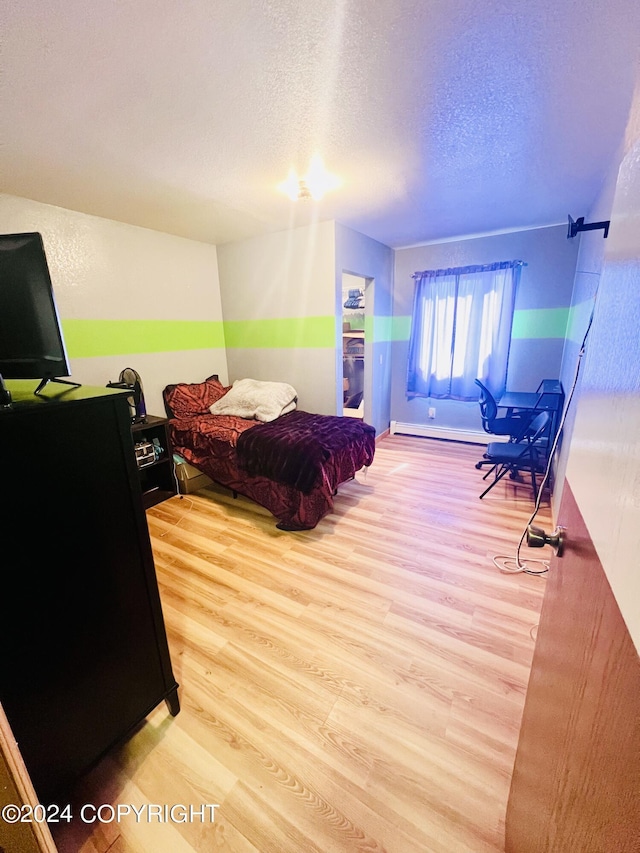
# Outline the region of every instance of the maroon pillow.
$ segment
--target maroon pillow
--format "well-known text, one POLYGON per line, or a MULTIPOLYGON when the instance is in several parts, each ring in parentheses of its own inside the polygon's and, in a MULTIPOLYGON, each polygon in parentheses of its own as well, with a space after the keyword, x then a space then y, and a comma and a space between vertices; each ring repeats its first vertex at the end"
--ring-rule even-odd
POLYGON ((231 386, 223 386, 216 376, 210 376, 202 383, 181 383, 167 386, 163 392, 163 396, 167 413, 169 417, 183 418, 208 413, 210 406, 224 396, 231 386))

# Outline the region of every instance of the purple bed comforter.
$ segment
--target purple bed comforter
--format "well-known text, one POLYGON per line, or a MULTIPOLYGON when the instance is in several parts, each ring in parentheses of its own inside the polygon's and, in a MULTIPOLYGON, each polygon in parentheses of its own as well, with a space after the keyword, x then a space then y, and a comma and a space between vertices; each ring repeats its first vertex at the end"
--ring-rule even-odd
POLYGON ((375 428, 361 421, 337 416, 315 415, 297 409, 270 422, 258 424, 239 435, 237 443, 238 464, 249 476, 263 476, 283 484, 291 486, 308 495, 322 479, 323 467, 332 455, 352 448, 358 456, 357 470, 363 465, 368 466, 372 463, 375 451, 375 428))

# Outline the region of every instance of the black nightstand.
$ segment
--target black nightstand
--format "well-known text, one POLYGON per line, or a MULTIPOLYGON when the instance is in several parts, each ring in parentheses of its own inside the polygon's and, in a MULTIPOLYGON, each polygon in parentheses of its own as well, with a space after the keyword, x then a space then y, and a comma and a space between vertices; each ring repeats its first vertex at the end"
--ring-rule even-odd
MULTIPOLYGON (((177 488, 172 454, 168 438, 167 425, 168 419, 147 414, 145 422, 132 424, 132 429, 134 445, 149 443, 155 447, 155 453, 150 458, 146 453, 137 455, 138 473, 141 485, 144 509, 147 509, 177 494, 177 488)), ((146 451, 148 448, 139 448, 146 451)))

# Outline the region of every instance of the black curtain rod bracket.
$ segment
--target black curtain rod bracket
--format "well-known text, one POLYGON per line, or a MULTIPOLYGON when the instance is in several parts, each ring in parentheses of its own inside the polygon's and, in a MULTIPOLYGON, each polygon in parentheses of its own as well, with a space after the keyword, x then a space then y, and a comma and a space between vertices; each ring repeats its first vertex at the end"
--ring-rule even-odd
POLYGON ((581 217, 574 221, 570 215, 568 217, 568 228, 567 239, 572 239, 580 232, 584 231, 602 229, 604 229, 603 238, 607 238, 609 229, 610 221, 603 221, 586 224, 584 222, 584 217, 581 217))

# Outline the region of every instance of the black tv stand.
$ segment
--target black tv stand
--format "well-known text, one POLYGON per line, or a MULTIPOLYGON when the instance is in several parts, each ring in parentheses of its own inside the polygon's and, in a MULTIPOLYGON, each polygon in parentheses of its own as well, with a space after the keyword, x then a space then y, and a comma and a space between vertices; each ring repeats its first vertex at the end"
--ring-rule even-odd
POLYGON ((49 382, 53 382, 68 385, 74 387, 82 387, 80 383, 73 382, 69 380, 66 380, 58 378, 51 377, 49 378, 43 378, 34 392, 35 396, 39 394, 49 382))
MULTIPOLYGON (((2 506, 0 614, 0 702, 15 737, 40 803, 66 803, 74 783, 113 748, 120 747, 156 706, 165 703, 173 717, 180 711, 177 683, 173 673, 147 521, 143 505, 126 395, 105 388, 85 387, 34 399, 31 382, 9 383, 13 399, 13 411, 0 416, 0 467, 7 494, 2 506), (46 506, 45 536, 33 536, 46 506)), ((0 849, 24 849, 8 841, 0 814, 0 849)), ((5 802, 0 781, 0 812, 5 802)))
POLYGON ((4 384, 4 379, 0 373, 0 409, 5 408, 11 408, 12 404, 12 399, 11 394, 4 384))

